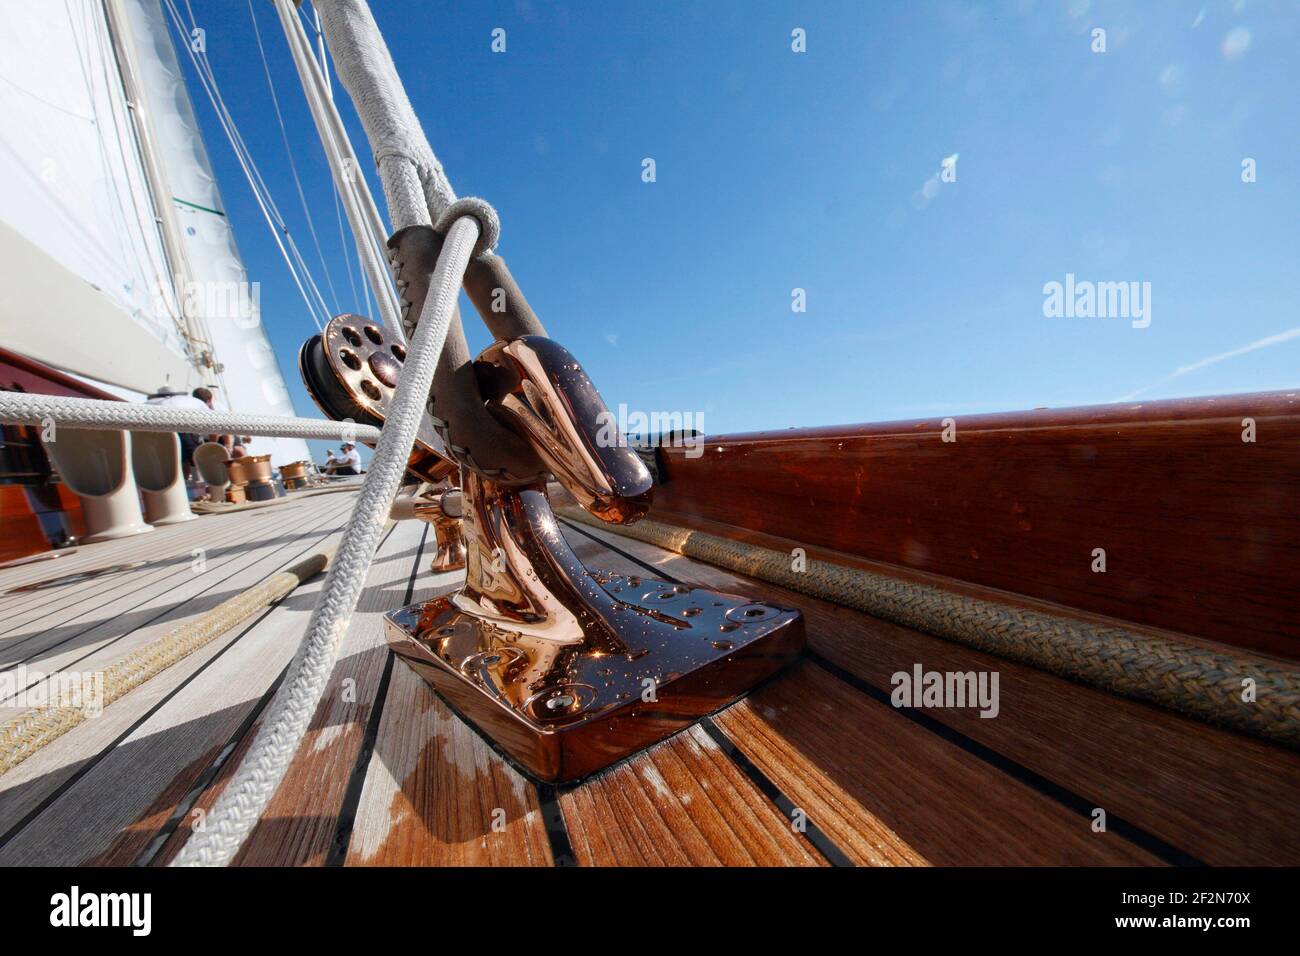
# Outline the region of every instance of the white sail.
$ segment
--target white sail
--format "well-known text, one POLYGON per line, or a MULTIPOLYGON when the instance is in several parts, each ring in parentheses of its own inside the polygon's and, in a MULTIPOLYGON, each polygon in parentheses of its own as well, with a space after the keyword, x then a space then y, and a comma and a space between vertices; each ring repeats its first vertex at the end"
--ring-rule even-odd
POLYGON ((4 346, 54 366, 132 391, 151 392, 169 375, 176 386, 201 383, 175 318, 156 307, 155 289, 171 278, 101 4, 86 2, 53 3, 48 0, 8 0, 0 36, 0 182, 0 249, 6 265, 0 296, 0 323, 4 346))
MULTIPOLYGON (((173 202, 171 213, 177 219, 190 273, 190 294, 186 297, 204 328, 216 361, 221 365, 218 394, 232 411, 291 416, 294 410, 262 322, 257 297, 240 256, 198 126, 192 104, 159 0, 117 0, 125 13, 139 68, 139 75, 173 202)), ((303 440, 256 437, 250 450, 255 454, 271 453, 276 465, 311 457, 303 440)))
MULTIPOLYGON (((6 0, 4 30, 0 32, 0 173, 11 186, 0 193, 0 254, 27 267, 7 271, 0 295, 0 329, 4 346, 130 395, 148 393, 165 384, 182 389, 215 384, 218 406, 251 414, 295 414, 262 323, 256 292, 240 259, 159 0, 15 0, 6 0)), ((271 454, 276 464, 310 457, 302 440, 256 438, 250 452, 271 454)))

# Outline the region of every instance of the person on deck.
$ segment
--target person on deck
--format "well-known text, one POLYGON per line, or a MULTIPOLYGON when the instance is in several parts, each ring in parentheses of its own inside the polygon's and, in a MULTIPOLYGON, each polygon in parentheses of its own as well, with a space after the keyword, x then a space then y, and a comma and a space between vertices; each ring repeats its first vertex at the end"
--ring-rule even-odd
MULTIPOLYGON (((206 437, 206 440, 220 443, 225 447, 228 457, 233 458, 243 457, 247 452, 241 447, 239 437, 234 435, 223 435, 213 434, 206 437)), ((215 410, 214 397, 211 390, 200 386, 192 391, 192 397, 203 403, 208 410, 215 410)))
POLYGON ((353 443, 344 441, 341 446, 342 455, 331 468, 331 473, 337 475, 361 475, 361 466, 360 456, 353 443))

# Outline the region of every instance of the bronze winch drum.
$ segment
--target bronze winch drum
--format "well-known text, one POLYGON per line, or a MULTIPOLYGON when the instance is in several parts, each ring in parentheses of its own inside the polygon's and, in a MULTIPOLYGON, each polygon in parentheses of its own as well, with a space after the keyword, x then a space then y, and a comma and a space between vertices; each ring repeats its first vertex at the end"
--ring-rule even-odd
POLYGON ((270 501, 281 496, 281 492, 273 481, 250 481, 246 487, 245 492, 249 501, 270 501))
MULTIPOLYGON (((232 493, 238 488, 238 500, 265 501, 279 497, 281 493, 274 480, 271 464, 271 455, 235 457, 227 461, 227 468, 230 476, 232 493)), ((228 500, 235 500, 228 496, 228 500)))
POLYGON ((246 469, 248 480, 246 491, 247 498, 251 501, 270 501, 283 495, 274 479, 271 463, 271 455, 267 455, 249 456, 237 460, 247 462, 246 469))
POLYGON ((271 456, 268 454, 256 456, 246 456, 242 459, 236 459, 247 462, 248 481, 269 482, 274 481, 271 463, 271 456))
POLYGON ((245 485, 251 479, 250 470, 251 459, 245 457, 228 459, 226 463, 231 485, 245 485))
POLYGON ((310 461, 297 461, 281 466, 280 471, 281 481, 286 489, 292 490, 304 487, 307 483, 310 472, 310 461))

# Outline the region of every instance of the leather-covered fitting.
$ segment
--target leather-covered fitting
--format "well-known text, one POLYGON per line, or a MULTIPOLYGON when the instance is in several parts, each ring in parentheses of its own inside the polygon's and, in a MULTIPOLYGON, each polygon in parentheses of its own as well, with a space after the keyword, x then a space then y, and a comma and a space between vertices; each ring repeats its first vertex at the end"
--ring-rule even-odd
MULTIPOLYGON (((506 484, 524 484, 540 480, 546 475, 545 465, 525 440, 504 428, 485 408, 471 359, 458 307, 453 312, 427 405, 435 428, 446 447, 446 453, 478 474, 506 484)), ((424 304, 443 241, 430 225, 416 225, 401 230, 388 239, 389 257, 402 301, 402 321, 409 341, 413 336, 424 304)))
POLYGON ((464 276, 464 288, 482 319, 496 339, 508 341, 528 335, 547 336, 545 331, 511 274, 503 258, 494 254, 471 260, 464 276))
POLYGON ((387 240, 388 256, 399 294, 403 328, 408 341, 412 339, 444 239, 428 225, 415 225, 401 229, 387 240))

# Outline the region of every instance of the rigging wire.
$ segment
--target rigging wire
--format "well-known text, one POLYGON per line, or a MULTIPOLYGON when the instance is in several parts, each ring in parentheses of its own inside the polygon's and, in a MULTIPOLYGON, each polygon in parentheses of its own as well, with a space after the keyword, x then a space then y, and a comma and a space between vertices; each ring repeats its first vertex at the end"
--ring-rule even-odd
MULTIPOLYGON (((328 306, 312 278, 311 273, 278 209, 263 178, 225 103, 205 54, 200 55, 189 42, 182 18, 173 0, 163 0, 184 48, 188 53, 204 90, 231 145, 282 256, 318 330, 323 329, 322 316, 327 322, 330 317, 328 306)), ((192 28, 197 30, 197 23, 192 20, 192 28)))
MULTIPOLYGON (((333 185, 331 175, 332 193, 340 243, 345 264, 352 295, 353 306, 358 314, 368 314, 361 312, 361 305, 357 293, 357 288, 354 273, 353 262, 357 254, 354 247, 350 253, 344 229, 341 204, 337 186, 333 185)), ((365 284, 363 280, 363 289, 365 284)))
POLYGON ((302 18, 294 13, 297 8, 286 0, 274 0, 287 37, 320 138, 325 146, 335 183, 354 233, 361 270, 368 283, 367 292, 373 292, 380 320, 401 338, 405 338, 399 316, 398 298, 386 264, 386 229, 367 186, 348 136, 302 22, 302 18))
POLYGON ((284 119, 275 89, 252 0, 246 0, 254 34, 288 162, 289 169, 295 184, 310 235, 316 248, 333 303, 333 314, 340 313, 339 302, 315 227, 290 144, 284 119))
POLYGON ((263 177, 222 96, 213 71, 205 55, 200 54, 199 63, 206 72, 205 86, 210 92, 214 105, 222 115, 223 125, 259 198, 279 232, 283 235, 297 265, 303 274, 303 280, 314 295, 323 315, 328 320, 330 313, 328 307, 300 250, 263 177))

